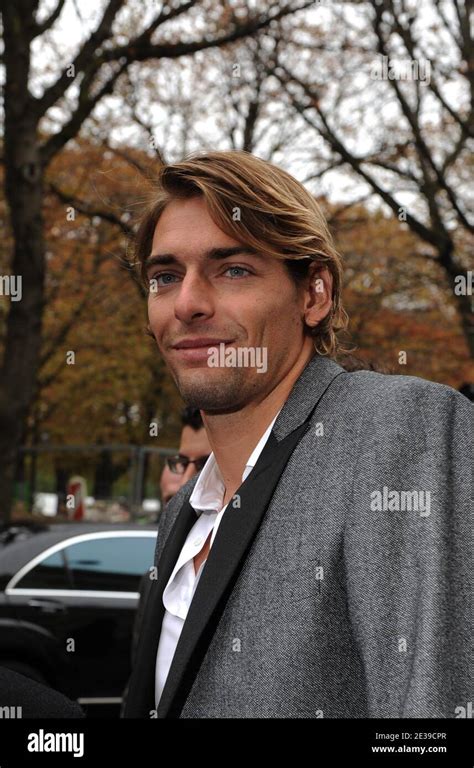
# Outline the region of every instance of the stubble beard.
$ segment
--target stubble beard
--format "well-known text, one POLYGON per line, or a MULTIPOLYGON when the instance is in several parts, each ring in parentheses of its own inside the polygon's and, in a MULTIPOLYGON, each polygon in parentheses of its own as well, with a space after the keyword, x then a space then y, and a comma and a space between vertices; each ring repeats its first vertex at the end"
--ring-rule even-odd
POLYGON ((245 370, 241 368, 229 368, 217 375, 217 369, 189 369, 184 375, 172 370, 173 377, 183 400, 187 406, 198 408, 204 412, 219 413, 225 413, 239 410, 245 398, 245 392, 248 388, 246 381, 245 370))

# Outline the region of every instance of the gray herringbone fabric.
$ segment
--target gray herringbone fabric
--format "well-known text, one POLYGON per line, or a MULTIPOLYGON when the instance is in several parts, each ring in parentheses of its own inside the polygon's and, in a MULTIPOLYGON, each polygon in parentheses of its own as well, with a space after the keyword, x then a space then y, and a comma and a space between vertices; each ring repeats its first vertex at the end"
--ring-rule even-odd
MULTIPOLYGON (((337 376, 318 404, 307 432, 294 451, 279 482, 215 632, 180 716, 185 718, 250 717, 456 717, 472 698, 469 658, 472 615, 470 608, 472 556, 470 519, 472 476, 472 407, 468 400, 451 388, 417 378, 361 371, 337 376), (371 494, 385 487, 391 491, 430 491, 430 514, 417 511, 373 511, 371 494)), ((277 439, 314 403, 314 386, 319 377, 343 370, 326 358, 314 357, 297 382, 274 426, 277 439)), ((171 527, 196 481, 195 477, 171 500, 162 516, 157 549, 157 565, 171 527)))

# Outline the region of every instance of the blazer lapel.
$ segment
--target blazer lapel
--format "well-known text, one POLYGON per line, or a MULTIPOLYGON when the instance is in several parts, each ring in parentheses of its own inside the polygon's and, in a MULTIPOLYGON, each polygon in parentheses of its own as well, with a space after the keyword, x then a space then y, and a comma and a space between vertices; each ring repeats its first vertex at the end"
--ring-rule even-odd
POLYGON ((240 505, 234 507, 231 499, 222 519, 195 592, 179 640, 158 708, 158 717, 178 717, 184 704, 231 591, 240 572, 244 560, 286 464, 303 433, 310 425, 306 423, 295 430, 281 443, 271 434, 252 472, 239 488, 233 498, 239 498, 240 505))

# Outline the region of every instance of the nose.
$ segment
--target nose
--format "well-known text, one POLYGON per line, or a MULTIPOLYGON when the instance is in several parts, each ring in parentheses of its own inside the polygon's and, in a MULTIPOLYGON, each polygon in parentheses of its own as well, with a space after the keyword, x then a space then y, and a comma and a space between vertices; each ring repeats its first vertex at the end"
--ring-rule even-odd
POLYGON ((214 313, 214 307, 211 292, 211 287, 206 279, 196 273, 188 273, 182 281, 178 293, 176 297, 174 309, 176 318, 184 323, 188 323, 199 317, 204 318, 211 317, 214 313))

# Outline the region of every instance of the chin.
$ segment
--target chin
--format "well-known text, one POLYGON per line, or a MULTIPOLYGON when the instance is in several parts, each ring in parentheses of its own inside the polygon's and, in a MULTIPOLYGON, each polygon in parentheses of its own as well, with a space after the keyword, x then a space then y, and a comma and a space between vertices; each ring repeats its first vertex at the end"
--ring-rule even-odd
POLYGON ((262 395, 268 387, 268 382, 272 375, 269 371, 264 376, 254 367, 247 365, 224 366, 214 367, 205 364, 192 366, 184 365, 178 365, 174 364, 172 372, 177 387, 184 401, 191 407, 197 407, 204 411, 223 412, 234 412, 241 409, 245 403, 262 395))
POLYGON ((238 411, 241 407, 244 390, 242 381, 226 376, 222 381, 212 381, 207 370, 205 376, 196 376, 196 369, 188 376, 177 378, 176 383, 181 396, 187 406, 194 407, 209 413, 227 413, 238 411))

